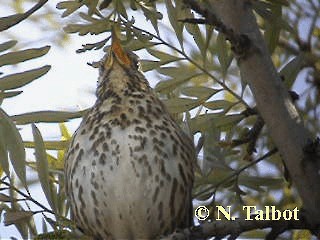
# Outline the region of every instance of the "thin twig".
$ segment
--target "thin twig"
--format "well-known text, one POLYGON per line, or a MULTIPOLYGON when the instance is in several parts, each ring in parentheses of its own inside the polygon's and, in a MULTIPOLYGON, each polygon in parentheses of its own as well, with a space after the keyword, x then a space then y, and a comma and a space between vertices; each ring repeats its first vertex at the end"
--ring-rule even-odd
POLYGON ((38 206, 40 207, 47 212, 55 215, 55 213, 51 210, 46 207, 42 204, 37 201, 30 196, 21 191, 15 187, 4 181, 0 180, 0 183, 3 184, 16 192, 22 196, 26 198, 25 199, 32 202, 38 206))
POLYGON ((194 196, 195 198, 208 191, 212 189, 216 189, 220 187, 223 184, 233 179, 233 178, 238 176, 242 172, 248 168, 271 156, 277 152, 278 151, 277 148, 274 148, 259 158, 247 164, 241 168, 235 171, 231 174, 220 181, 216 184, 208 187, 199 192, 194 196))

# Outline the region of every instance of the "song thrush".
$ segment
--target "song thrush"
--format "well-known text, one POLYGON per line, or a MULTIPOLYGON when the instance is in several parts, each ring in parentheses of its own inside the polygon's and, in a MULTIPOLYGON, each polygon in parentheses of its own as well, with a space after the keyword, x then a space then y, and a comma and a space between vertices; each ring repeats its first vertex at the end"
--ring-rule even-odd
POLYGON ((193 184, 193 165, 195 161, 194 145, 174 121, 162 103, 153 92, 139 68, 138 60, 136 55, 123 49, 115 33, 112 33, 112 44, 106 55, 99 63, 100 73, 97 90, 97 100, 75 133, 73 139, 66 155, 65 168, 66 190, 76 223, 85 233, 97 239, 154 239, 161 235, 167 234, 178 228, 189 227, 192 223, 192 203, 191 192, 193 184))

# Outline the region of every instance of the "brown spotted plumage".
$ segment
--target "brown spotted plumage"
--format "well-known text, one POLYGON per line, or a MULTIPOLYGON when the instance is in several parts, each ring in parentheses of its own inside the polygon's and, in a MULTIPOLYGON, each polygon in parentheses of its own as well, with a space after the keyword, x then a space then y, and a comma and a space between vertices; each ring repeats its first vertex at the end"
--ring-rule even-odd
POLYGON ((66 156, 65 171, 66 190, 76 223, 85 233, 97 239, 153 239, 172 232, 178 228, 185 228, 192 225, 192 210, 191 193, 193 182, 193 165, 195 161, 195 156, 193 144, 171 117, 164 106, 155 95, 143 75, 138 69, 137 57, 133 53, 124 51, 114 33, 112 44, 105 58, 99 63, 100 73, 97 90, 97 99, 95 104, 83 121, 74 136, 66 156))

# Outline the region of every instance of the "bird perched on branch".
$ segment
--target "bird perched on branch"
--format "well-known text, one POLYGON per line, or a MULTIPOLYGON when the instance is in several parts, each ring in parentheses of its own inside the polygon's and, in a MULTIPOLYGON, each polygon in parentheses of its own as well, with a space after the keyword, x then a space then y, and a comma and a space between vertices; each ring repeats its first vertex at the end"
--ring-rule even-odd
POLYGON ((139 69, 138 59, 136 55, 123 49, 115 31, 112 32, 112 43, 105 57, 98 63, 100 72, 96 94, 97 99, 93 107, 83 119, 81 125, 75 133, 66 155, 65 164, 65 173, 66 191, 77 226, 85 233, 97 239, 153 239, 172 232, 176 229, 186 228, 192 225, 192 206, 193 166, 195 162, 195 153, 193 143, 174 121, 162 103, 153 92, 143 74, 139 69))

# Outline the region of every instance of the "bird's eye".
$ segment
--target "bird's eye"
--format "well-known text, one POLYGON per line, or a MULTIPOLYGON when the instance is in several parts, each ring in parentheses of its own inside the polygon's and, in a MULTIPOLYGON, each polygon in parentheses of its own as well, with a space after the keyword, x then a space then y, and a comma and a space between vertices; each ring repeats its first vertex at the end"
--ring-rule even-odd
POLYGON ((139 63, 138 59, 133 59, 133 65, 137 71, 138 70, 139 70, 141 66, 140 61, 139 63))

